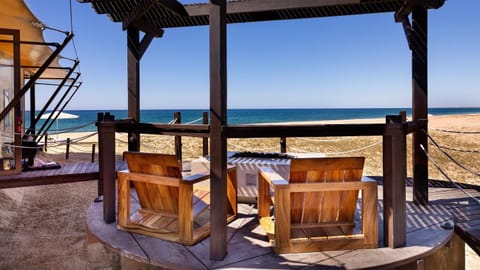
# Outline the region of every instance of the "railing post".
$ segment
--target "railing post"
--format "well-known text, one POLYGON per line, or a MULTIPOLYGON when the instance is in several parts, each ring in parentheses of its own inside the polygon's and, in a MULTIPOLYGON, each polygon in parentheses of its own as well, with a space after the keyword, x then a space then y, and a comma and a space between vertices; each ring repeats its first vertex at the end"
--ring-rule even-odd
MULTIPOLYGON (((206 157, 209 153, 208 147, 209 149, 208 141, 208 137, 204 137, 206 138, 203 138, 203 147, 202 156, 206 157)), ((203 112, 202 115, 203 119, 202 123, 205 125, 209 125, 208 112, 203 112)))
MULTIPOLYGON (((102 174, 103 176, 102 169, 103 169, 101 165, 102 155, 100 154, 101 150, 100 150, 102 146, 101 147, 100 140, 100 135, 98 132, 97 138, 99 146, 99 178, 97 184, 97 197, 95 200, 95 202, 99 202, 103 200, 103 181, 102 174)), ((104 113, 98 112, 97 115, 97 120, 96 124, 97 128, 97 133, 99 129, 99 123, 102 122, 103 122, 104 117, 104 113)))
POLYGON ((281 137, 280 140, 280 147, 281 153, 286 153, 287 146, 286 142, 287 144, 287 138, 285 137, 281 137))
MULTIPOLYGON (((175 152, 177 159, 178 160, 181 165, 182 163, 182 141, 181 136, 175 136, 175 152)), ((175 112, 174 115, 174 124, 181 124, 181 113, 179 112, 175 112)))
POLYGON ((69 153, 71 140, 72 139, 68 138, 66 140, 66 154, 65 159, 68 160, 69 158, 69 153))
POLYGON ((384 245, 393 248, 398 248, 406 245, 406 179, 407 175, 406 170, 406 140, 405 129, 403 124, 404 116, 400 115, 386 116, 386 125, 383 140, 383 164, 384 184, 383 188, 384 220, 384 245))
POLYGON ((47 148, 49 147, 47 147, 48 141, 48 133, 45 133, 44 142, 44 152, 47 152, 47 148))
POLYGON ((99 156, 99 167, 100 173, 99 184, 99 188, 102 187, 103 195, 103 205, 104 223, 110 223, 114 222, 116 218, 115 209, 115 182, 116 178, 115 171, 115 125, 114 116, 107 113, 104 115, 99 115, 99 119, 103 117, 103 120, 97 122, 98 132, 99 156))
POLYGON ((93 163, 95 160, 95 152, 96 144, 92 144, 92 149, 91 162, 93 163))

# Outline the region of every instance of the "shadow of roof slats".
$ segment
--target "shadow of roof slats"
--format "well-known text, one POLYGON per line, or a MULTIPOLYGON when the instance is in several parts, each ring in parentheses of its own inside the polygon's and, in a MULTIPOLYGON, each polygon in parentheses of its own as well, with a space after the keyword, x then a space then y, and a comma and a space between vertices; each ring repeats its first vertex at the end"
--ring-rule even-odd
MULTIPOLYGON (((323 2, 319 1, 319 6, 310 7, 299 4, 290 8, 281 7, 252 9, 247 5, 249 1, 229 1, 230 9, 227 16, 227 23, 241 23, 258 21, 281 20, 337 16, 373 13, 393 12, 399 9, 404 0, 384 0, 364 1, 356 2, 352 0, 351 2, 340 1, 327 5, 323 2)), ((179 16, 158 4, 154 5, 143 15, 152 26, 160 28, 167 28, 208 25, 209 21, 208 16, 208 3, 201 3, 197 4, 188 4, 183 6, 191 16, 179 16)), ((118 0, 114 1, 92 0, 80 0, 80 2, 87 2, 91 3, 96 12, 100 14, 106 14, 115 22, 122 22, 125 17, 129 16, 130 12, 139 2, 138 0, 118 0)))

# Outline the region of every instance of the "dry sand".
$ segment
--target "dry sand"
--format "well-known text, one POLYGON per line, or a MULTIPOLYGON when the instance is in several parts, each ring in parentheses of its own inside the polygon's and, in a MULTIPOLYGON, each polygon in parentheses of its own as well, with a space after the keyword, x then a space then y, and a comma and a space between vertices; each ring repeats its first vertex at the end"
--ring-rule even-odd
MULTIPOLYGON (((85 214, 87 209, 96 197, 96 181, 78 183, 7 189, 0 190, 0 269, 116 269, 120 268, 118 255, 105 250, 100 244, 87 237, 85 214)), ((321 152, 330 155, 362 155, 367 157, 365 175, 382 175, 381 137, 356 137, 345 138, 291 138, 287 140, 287 152, 321 152), (364 148, 363 150, 351 152, 349 151, 364 148)), ((460 131, 480 131, 480 115, 452 115, 450 116, 432 116, 429 122, 430 134, 440 145, 461 149, 480 150, 480 134, 455 134, 442 132, 435 129, 444 129, 460 131)), ((52 141, 47 153, 42 153, 37 156, 44 161, 57 161, 62 164, 81 161, 89 161, 91 157, 92 145, 96 143, 97 137, 93 137, 74 143, 70 148, 70 159, 65 159, 65 145, 57 145, 52 141)), ((274 152, 279 151, 279 139, 229 139, 229 151, 259 151, 274 152)), ((480 180, 453 165, 434 147, 430 145, 430 153, 445 169, 452 178, 461 182, 480 184, 480 180)), ((142 136, 142 151, 174 153, 174 142, 172 137, 162 136, 146 136, 142 136)), ((189 160, 201 156, 201 138, 183 138, 183 158, 189 160)), ((457 159, 468 167, 476 171, 480 171, 480 165, 477 161, 479 153, 449 152, 457 159)), ((473 251, 467 249, 467 269, 474 269, 480 265, 480 259, 473 251)), ((117 150, 119 154, 126 149, 127 135, 117 134, 117 150)), ((60 134, 59 139, 84 137, 86 133, 60 134)), ((384 122, 383 118, 340 122, 361 123, 384 122)), ((430 167, 430 178, 444 179, 435 168, 430 167)), ((321 122, 324 123, 338 123, 339 121, 321 122)))

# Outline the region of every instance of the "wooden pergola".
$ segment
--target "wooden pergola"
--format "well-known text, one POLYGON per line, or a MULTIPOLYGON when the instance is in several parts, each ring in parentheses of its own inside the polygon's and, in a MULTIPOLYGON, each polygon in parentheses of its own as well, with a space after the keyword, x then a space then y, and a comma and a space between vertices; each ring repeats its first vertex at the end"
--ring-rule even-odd
POLYGON ((427 95, 428 91, 428 64, 427 57, 428 9, 441 7, 445 0, 240 0, 236 1, 212 0, 208 3, 184 5, 174 0, 78 0, 82 2, 90 2, 97 13, 107 14, 113 21, 122 23, 123 29, 127 31, 128 56, 128 116, 132 121, 114 121, 108 116, 102 117, 98 123, 101 156, 100 161, 101 180, 104 199, 104 222, 110 223, 115 221, 115 192, 114 131, 129 132, 129 150, 138 152, 140 133, 163 134, 185 136, 209 137, 211 141, 210 153, 211 163, 211 230, 215 232, 210 237, 210 259, 221 260, 227 252, 226 200, 227 138, 339 136, 383 136, 384 174, 384 231, 385 245, 392 248, 404 246, 406 241, 405 222, 406 134, 413 133, 412 155, 413 159, 414 201, 419 204, 428 204, 428 160, 420 146, 427 147, 427 136, 422 130, 427 129, 428 113, 427 95), (392 12, 394 20, 402 24, 412 53, 412 121, 407 122, 404 115, 387 116, 385 124, 311 125, 285 126, 279 125, 231 126, 227 125, 227 24, 264 21, 351 15, 392 12), (210 125, 156 125, 139 123, 140 117, 140 60, 154 37, 162 37, 165 28, 197 26, 208 25, 210 38, 210 125), (146 33, 140 41, 140 32, 146 33))

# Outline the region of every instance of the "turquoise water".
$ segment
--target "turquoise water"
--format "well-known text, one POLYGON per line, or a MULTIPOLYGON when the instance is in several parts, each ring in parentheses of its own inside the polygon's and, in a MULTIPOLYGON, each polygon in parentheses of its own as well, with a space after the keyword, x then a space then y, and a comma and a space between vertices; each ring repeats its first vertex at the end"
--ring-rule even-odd
MULTIPOLYGON (((274 123, 283 122, 308 121, 329 120, 361 119, 368 118, 382 118, 390 114, 397 114, 401 111, 406 111, 409 116, 412 110, 403 108, 366 108, 359 109, 351 108, 349 109, 232 109, 228 110, 227 122, 230 124, 274 123)), ((73 131, 95 131, 96 129, 94 122, 97 118, 97 112, 109 112, 114 115, 116 119, 127 118, 127 110, 112 110, 108 111, 88 110, 68 110, 66 112, 80 116, 75 119, 58 119, 58 129, 62 130, 69 129, 85 125, 88 126, 73 131)), ((202 113, 208 110, 190 110, 141 110, 141 122, 150 123, 168 123, 172 121, 174 112, 181 111, 182 123, 187 123, 192 122, 196 124, 201 124, 202 113)), ((433 115, 468 114, 480 114, 480 107, 478 108, 430 108, 429 113, 433 115)), ((56 123, 53 123, 50 129, 53 133, 56 129, 56 123)), ((43 120, 37 125, 37 129, 44 124, 43 120)), ((27 119, 26 126, 29 127, 29 119, 27 119)), ((27 118, 30 113, 27 111, 27 118)))

